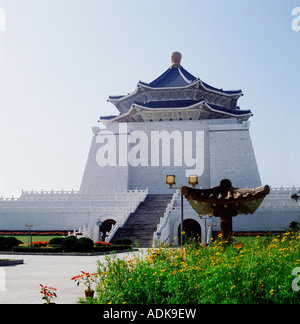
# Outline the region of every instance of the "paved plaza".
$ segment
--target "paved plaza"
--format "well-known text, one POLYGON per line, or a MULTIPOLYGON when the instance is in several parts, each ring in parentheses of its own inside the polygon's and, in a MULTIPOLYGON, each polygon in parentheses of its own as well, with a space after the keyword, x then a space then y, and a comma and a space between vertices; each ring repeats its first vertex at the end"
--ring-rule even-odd
MULTIPOLYGON (((105 256, 84 256, 40 255, 15 255, 0 254, 0 259, 24 259, 24 264, 9 266, 0 266, 0 274, 2 282, 0 286, 0 304, 41 304, 45 302, 42 299, 43 295, 40 292, 40 284, 51 286, 57 288, 57 297, 55 300, 56 304, 77 304, 79 297, 84 297, 84 285, 77 286, 75 282, 70 279, 79 274, 81 270, 88 272, 96 272, 97 268, 97 261, 100 260, 104 261, 105 256), (4 281, 5 285, 3 285, 3 276, 5 276, 4 281)), ((122 258, 129 254, 140 252, 118 253, 117 257, 122 258)))

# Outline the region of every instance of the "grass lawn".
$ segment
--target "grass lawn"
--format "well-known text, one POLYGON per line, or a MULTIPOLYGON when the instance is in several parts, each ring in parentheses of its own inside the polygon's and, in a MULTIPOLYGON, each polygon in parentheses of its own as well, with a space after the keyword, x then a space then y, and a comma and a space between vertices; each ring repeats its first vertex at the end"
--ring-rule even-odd
MULTIPOLYGON (((50 241, 52 238, 57 237, 62 237, 57 235, 50 236, 52 235, 40 235, 42 236, 36 235, 38 236, 32 236, 32 242, 41 241, 50 241)), ((19 240, 23 242, 24 244, 28 244, 28 235, 0 235, 0 236, 7 237, 12 236, 10 237, 15 237, 19 240)))
POLYGON ((274 237, 274 235, 270 235, 268 236, 234 236, 235 241, 242 244, 250 244, 255 241, 257 241, 261 243, 266 243, 272 241, 272 240, 274 237))

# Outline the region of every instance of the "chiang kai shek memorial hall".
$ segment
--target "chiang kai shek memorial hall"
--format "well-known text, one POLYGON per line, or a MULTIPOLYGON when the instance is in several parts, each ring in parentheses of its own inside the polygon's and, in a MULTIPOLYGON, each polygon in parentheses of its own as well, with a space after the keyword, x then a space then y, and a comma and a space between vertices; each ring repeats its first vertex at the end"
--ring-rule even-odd
MULTIPOLYGON (((26 230, 25 223, 34 223, 34 230, 50 231, 61 230, 74 231, 95 240, 103 239, 108 242, 120 238, 130 238, 133 242, 137 240, 140 246, 149 247, 158 242, 173 243, 174 237, 178 237, 182 217, 185 231, 199 236, 202 243, 206 243, 212 235, 212 231, 220 231, 220 220, 212 214, 199 216, 185 198, 181 210, 181 197, 180 190, 170 190, 166 183, 166 175, 176 175, 176 187, 188 186, 189 177, 197 179, 195 187, 204 189, 219 186, 221 179, 230 179, 234 188, 256 188, 262 185, 249 131, 251 111, 242 109, 238 105, 238 100, 243 94, 241 90, 229 90, 217 89, 191 74, 181 66, 181 54, 175 51, 171 56, 171 66, 155 80, 149 83, 139 81, 135 90, 127 95, 110 96, 108 100, 117 108, 120 114, 111 116, 101 116, 99 120, 102 126, 92 127, 93 137, 80 189, 76 191, 22 191, 20 198, 0 198, 0 229, 9 231, 26 230)), ((300 221, 300 204, 291 199, 291 194, 297 192, 299 188, 271 188, 270 192, 253 214, 240 214, 233 218, 233 232, 284 231, 292 221, 300 221)))

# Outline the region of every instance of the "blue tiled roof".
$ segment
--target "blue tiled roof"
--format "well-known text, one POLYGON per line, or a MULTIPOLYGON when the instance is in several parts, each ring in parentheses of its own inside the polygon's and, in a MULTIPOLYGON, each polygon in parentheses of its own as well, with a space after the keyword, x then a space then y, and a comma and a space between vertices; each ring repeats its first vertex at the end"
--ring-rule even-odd
POLYGON ((176 87, 182 87, 187 86, 197 81, 199 82, 200 86, 208 90, 217 91, 228 95, 233 94, 241 94, 241 90, 225 90, 216 88, 202 81, 191 74, 181 66, 179 67, 172 67, 167 70, 161 75, 156 79, 150 83, 147 83, 140 81, 139 84, 147 86, 153 88, 176 87))
MULTIPOLYGON (((157 78, 149 83, 139 81, 135 91, 126 95, 116 96, 109 96, 109 101, 113 103, 119 111, 121 115, 128 112, 134 104, 150 109, 179 108, 187 108, 201 102, 207 104, 209 109, 222 113, 229 114, 233 116, 239 116, 252 114, 250 110, 239 110, 237 107, 237 101, 239 97, 243 95, 241 90, 224 90, 213 87, 191 74, 180 65, 176 66, 173 65, 157 78), (196 91, 189 91, 193 89, 196 91), (222 106, 216 106, 220 104, 222 106), (172 91, 174 88, 175 92, 172 91)), ((110 120, 106 117, 101 120, 110 120)))
POLYGON ((105 120, 110 120, 115 118, 119 116, 116 115, 112 115, 108 116, 100 116, 100 119, 105 120))
POLYGON ((241 90, 225 90, 216 88, 202 81, 201 80, 202 85, 207 89, 220 92, 230 95, 228 94, 238 94, 242 92, 241 90))
POLYGON ((198 79, 197 78, 191 74, 182 67, 172 67, 167 70, 160 76, 149 84, 150 87, 158 88, 163 87, 180 87, 188 85, 194 81, 198 79))

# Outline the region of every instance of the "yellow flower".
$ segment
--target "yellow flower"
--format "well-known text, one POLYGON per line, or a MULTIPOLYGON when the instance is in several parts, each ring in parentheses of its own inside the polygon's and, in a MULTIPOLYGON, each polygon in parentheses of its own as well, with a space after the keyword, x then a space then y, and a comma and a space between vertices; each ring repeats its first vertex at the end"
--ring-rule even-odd
POLYGON ((237 286, 233 285, 231 288, 231 290, 235 288, 237 286))
POLYGON ((273 295, 274 291, 274 289, 271 289, 269 293, 272 295, 273 295))
POLYGON ((182 235, 185 235, 185 231, 182 231, 182 235))

